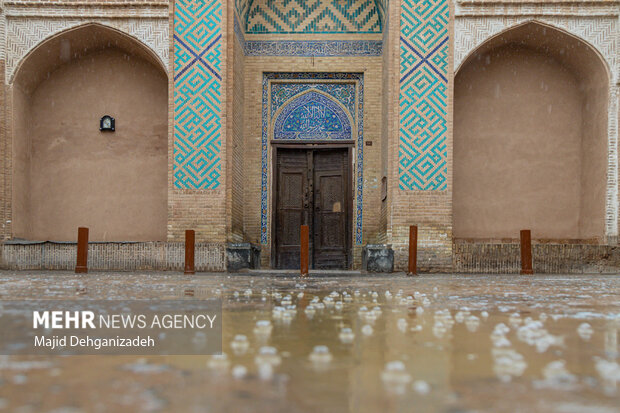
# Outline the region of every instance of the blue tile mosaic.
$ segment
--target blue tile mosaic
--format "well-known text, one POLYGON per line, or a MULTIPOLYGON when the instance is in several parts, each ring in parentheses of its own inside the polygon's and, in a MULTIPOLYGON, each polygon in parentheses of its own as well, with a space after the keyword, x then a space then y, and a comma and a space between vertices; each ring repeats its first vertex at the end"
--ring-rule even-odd
POLYGON ((221 147, 221 38, 222 5, 221 0, 176 0, 174 16, 174 114, 173 175, 174 187, 178 189, 215 189, 220 185, 221 169, 220 151, 221 147))
POLYGON ((427 0, 423 1, 403 0, 401 9, 400 64, 400 123, 399 146, 399 188, 403 190, 447 190, 447 140, 448 68, 448 40, 449 4, 447 0, 427 0))
POLYGON ((379 40, 314 40, 310 41, 296 40, 246 40, 237 16, 235 14, 234 23, 235 34, 242 46, 243 51, 246 56, 286 56, 309 57, 327 57, 350 56, 381 56, 383 41, 379 40))
POLYGON ((382 31, 381 17, 377 3, 373 0, 255 0, 249 2, 245 19, 245 32, 250 33, 378 33, 382 31))
POLYGON ((313 90, 310 90, 294 98, 285 106, 275 119, 273 135, 274 139, 289 139, 334 140, 352 139, 351 123, 348 115, 343 108, 332 98, 313 90))
POLYGON ((350 56, 381 56, 382 52, 382 41, 378 40, 356 40, 348 41, 344 40, 318 41, 246 41, 245 46, 245 54, 249 56, 287 56, 310 57, 327 57, 350 56))
POLYGON ((299 94, 304 91, 313 89, 328 94, 344 105, 350 114, 355 114, 355 109, 356 87, 355 83, 333 83, 329 84, 323 83, 271 83, 271 117, 281 107, 283 103, 287 101, 292 97, 299 94))
MULTIPOLYGON (((355 244, 362 245, 363 201, 363 122, 364 82, 363 74, 355 73, 264 73, 263 78, 262 113, 262 136, 261 143, 262 151, 261 170, 261 244, 268 244, 269 240, 268 225, 268 175, 269 163, 268 150, 269 128, 277 111, 270 109, 274 101, 278 107, 284 107, 276 120, 275 131, 278 127, 277 120, 289 118, 285 114, 292 114, 300 108, 307 107, 307 103, 321 99, 323 104, 328 106, 335 115, 339 110, 341 115, 346 115, 345 110, 349 111, 351 117, 356 123, 357 131, 355 173, 356 179, 355 197, 357 206, 354 219, 355 237, 355 244), (355 88, 357 84, 357 101, 351 106, 351 86, 355 88), (288 100, 292 105, 300 98, 299 104, 291 107, 290 111, 285 113, 288 100), (276 85, 276 93, 270 93, 270 88, 276 85), (330 97, 335 98, 342 106, 333 101, 330 97), (308 84, 302 81, 309 80, 308 84), (331 88, 331 93, 327 90, 331 88)), ((325 134, 321 139, 345 139, 344 135, 339 134, 329 135, 325 134)), ((297 139, 309 138, 310 135, 297 135, 297 139)), ((283 120, 282 125, 287 125, 283 120)), ((299 119, 301 116, 292 118, 299 119)), ((354 129, 349 125, 350 130, 354 129)))

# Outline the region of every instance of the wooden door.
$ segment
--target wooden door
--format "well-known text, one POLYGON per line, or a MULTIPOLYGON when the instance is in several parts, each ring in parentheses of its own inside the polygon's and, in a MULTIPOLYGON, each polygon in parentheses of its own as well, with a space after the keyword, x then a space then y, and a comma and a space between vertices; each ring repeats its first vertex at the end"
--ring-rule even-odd
POLYGON ((331 149, 296 149, 278 148, 276 158, 276 174, 274 246, 275 266, 281 269, 298 269, 300 264, 300 225, 308 225, 310 230, 310 269, 348 269, 350 261, 350 183, 349 154, 347 148, 331 149))
POLYGON ((276 198, 276 219, 275 232, 276 268, 285 269, 292 269, 299 268, 300 262, 300 226, 308 223, 308 217, 310 210, 308 164, 308 154, 306 150, 290 149, 278 149, 277 154, 277 189, 275 194, 276 198))
POLYGON ((329 150, 316 150, 313 157, 313 179, 314 191, 313 196, 314 200, 313 223, 313 268, 322 269, 346 269, 349 265, 349 243, 350 233, 348 229, 349 213, 348 157, 348 151, 344 149, 331 149, 329 150))

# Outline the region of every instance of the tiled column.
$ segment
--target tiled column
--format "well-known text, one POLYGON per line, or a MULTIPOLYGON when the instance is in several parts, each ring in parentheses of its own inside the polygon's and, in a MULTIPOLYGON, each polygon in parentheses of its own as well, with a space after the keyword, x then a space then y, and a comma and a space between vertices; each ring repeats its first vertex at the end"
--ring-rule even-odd
POLYGON ((226 162, 225 145, 226 123, 225 117, 226 97, 226 10, 228 3, 222 0, 176 0, 174 11, 174 51, 173 55, 174 77, 173 109, 174 113, 170 159, 170 172, 168 234, 168 240, 179 240, 186 229, 195 229, 198 241, 224 242, 226 238, 226 162))

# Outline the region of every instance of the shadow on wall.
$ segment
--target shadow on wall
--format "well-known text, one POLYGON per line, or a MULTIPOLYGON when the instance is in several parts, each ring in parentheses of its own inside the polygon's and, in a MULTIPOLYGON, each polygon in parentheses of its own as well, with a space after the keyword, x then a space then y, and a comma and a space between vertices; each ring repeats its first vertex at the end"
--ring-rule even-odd
POLYGON ((113 29, 91 24, 64 32, 40 45, 24 59, 12 83, 13 111, 13 236, 17 238, 64 241, 75 240, 78 226, 91 227, 91 241, 150 241, 165 240, 167 216, 167 112, 168 84, 166 72, 158 58, 138 41, 113 29), (116 117, 116 132, 99 132, 99 121, 104 114, 116 117))
POLYGON ((519 229, 530 228, 537 238, 558 239, 602 239, 605 234, 605 210, 607 155, 607 119, 609 75, 602 57, 589 45, 569 34, 539 23, 528 23, 507 31, 489 40, 468 57, 456 74, 454 97, 454 238, 518 238, 519 229))

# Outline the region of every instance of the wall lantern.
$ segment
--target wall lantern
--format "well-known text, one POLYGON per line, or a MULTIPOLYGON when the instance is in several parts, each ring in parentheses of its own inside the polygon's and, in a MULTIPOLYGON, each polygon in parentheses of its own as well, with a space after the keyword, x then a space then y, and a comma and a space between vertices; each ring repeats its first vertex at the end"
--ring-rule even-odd
POLYGON ((100 123, 100 131, 115 131, 115 119, 108 115, 106 115, 101 118, 100 123))

